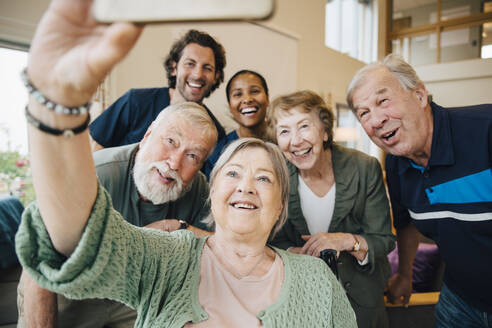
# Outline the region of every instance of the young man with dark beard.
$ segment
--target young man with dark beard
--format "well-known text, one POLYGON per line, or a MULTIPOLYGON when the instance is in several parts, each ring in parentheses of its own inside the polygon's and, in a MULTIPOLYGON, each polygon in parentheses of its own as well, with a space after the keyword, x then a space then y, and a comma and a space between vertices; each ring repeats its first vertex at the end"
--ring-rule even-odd
POLYGON ((148 127, 161 111, 170 105, 182 102, 194 102, 204 106, 217 129, 219 139, 225 137, 225 130, 209 109, 203 104, 203 100, 219 87, 224 79, 224 70, 226 63, 225 51, 222 45, 207 33, 191 29, 179 39, 174 42, 163 64, 166 70, 168 82, 168 87, 133 89, 129 90, 102 113, 90 126, 90 133, 92 140, 92 149, 95 151, 103 148, 120 146, 139 142, 143 137, 148 127))

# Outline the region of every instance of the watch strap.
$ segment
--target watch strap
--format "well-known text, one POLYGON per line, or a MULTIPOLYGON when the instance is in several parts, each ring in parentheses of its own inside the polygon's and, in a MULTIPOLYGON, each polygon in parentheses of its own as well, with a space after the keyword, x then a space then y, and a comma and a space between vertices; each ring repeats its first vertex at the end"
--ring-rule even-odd
POLYGON ((180 229, 186 229, 190 226, 189 225, 186 221, 182 220, 178 220, 180 224, 179 230, 180 229))

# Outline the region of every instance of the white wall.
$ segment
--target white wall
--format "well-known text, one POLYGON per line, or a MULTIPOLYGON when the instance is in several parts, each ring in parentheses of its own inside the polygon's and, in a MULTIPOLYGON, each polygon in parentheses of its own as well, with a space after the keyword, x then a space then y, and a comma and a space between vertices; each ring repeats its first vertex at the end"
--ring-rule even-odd
POLYGON ((492 103, 492 59, 475 59, 450 63, 446 63, 416 67, 416 72, 425 84, 429 92, 433 95, 433 99, 437 104, 447 107, 463 106, 484 103, 492 103))
POLYGON ((163 86, 167 85, 166 73, 162 63, 169 50, 171 43, 186 33, 188 29, 193 28, 207 32, 215 37, 225 48, 227 61, 224 83, 208 98, 204 102, 214 113, 221 122, 229 129, 235 126, 234 122, 230 116, 225 94, 225 86, 230 76, 242 69, 249 69, 257 71, 265 77, 270 90, 270 96, 274 97, 283 93, 290 92, 296 90, 298 42, 296 38, 260 25, 244 22, 236 23, 211 23, 189 24, 157 25, 147 26, 137 44, 128 57, 123 60, 112 72, 109 83, 111 91, 109 99, 118 97, 130 88, 163 86))
POLYGON ((297 89, 310 89, 320 94, 326 98, 331 97, 332 106, 335 102, 345 103, 345 90, 355 72, 365 64, 347 55, 342 54, 325 46, 324 32, 325 28, 325 8, 326 0, 277 0, 277 11, 270 21, 264 24, 284 31, 298 37, 299 43, 297 89))

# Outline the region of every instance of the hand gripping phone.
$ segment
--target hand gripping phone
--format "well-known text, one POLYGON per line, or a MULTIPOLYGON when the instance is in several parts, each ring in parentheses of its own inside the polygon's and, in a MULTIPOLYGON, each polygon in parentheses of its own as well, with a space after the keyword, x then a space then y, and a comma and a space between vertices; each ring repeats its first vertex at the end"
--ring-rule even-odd
POLYGON ((96 20, 103 23, 110 23, 118 21, 125 21, 141 23, 160 22, 194 21, 223 20, 256 20, 265 19, 271 16, 274 10, 274 0, 94 0, 92 8, 93 15, 96 20))

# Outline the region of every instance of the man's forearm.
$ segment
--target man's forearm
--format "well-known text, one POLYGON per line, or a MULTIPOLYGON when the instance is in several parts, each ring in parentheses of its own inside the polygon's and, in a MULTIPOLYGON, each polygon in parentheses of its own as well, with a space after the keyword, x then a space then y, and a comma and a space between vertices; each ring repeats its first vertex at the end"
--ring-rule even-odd
POLYGON ((420 235, 413 223, 409 223, 407 226, 401 229, 397 229, 397 234, 398 252, 399 262, 398 273, 402 275, 411 280, 412 276, 412 267, 415 256, 418 248, 420 235))
POLYGON ((49 291, 38 286, 24 270, 23 275, 23 293, 24 295, 23 300, 24 328, 52 328, 56 327, 57 309, 57 298, 56 294, 49 291))

